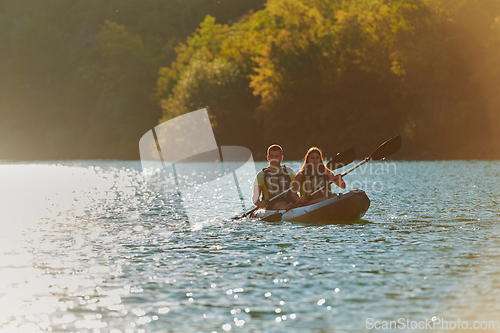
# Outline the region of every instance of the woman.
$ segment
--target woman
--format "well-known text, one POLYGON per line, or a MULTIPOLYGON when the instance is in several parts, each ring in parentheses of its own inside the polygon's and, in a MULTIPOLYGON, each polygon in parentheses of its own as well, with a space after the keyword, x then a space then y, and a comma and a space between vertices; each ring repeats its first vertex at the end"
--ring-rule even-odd
POLYGON ((300 192, 301 196, 298 202, 305 203, 307 200, 307 205, 313 204, 324 200, 335 195, 330 192, 330 187, 329 182, 332 182, 343 189, 346 187, 341 175, 334 175, 332 171, 327 168, 324 163, 322 152, 318 147, 311 147, 307 152, 303 160, 304 162, 300 170, 297 174, 294 182, 293 191, 296 192, 300 192), (312 193, 318 189, 322 189, 313 195, 312 193))

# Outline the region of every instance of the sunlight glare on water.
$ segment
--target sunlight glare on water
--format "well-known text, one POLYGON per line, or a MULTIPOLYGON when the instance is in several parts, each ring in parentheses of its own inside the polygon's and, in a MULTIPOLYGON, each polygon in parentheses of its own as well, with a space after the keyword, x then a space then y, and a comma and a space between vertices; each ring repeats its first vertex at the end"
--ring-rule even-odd
MULTIPOLYGON (((200 210, 196 213, 206 219, 190 225, 180 197, 148 191, 141 175, 140 162, 98 161, 70 161, 52 163, 0 165, 0 200, 1 214, 0 255, 0 333, 53 331, 66 332, 223 332, 228 331, 257 332, 352 332, 366 329, 366 319, 383 320, 440 318, 470 320, 498 320, 500 289, 498 258, 500 252, 499 215, 499 162, 458 161, 442 162, 396 162, 389 173, 361 169, 345 178, 347 183, 365 189, 372 202, 363 220, 350 224, 312 225, 286 222, 270 223, 245 219, 234 222, 224 217, 234 206, 230 200, 218 200, 210 211, 200 210)), ((205 185, 192 193, 208 200, 221 197, 219 191, 205 185)), ((296 171, 300 164, 290 163, 296 171)))
MULTIPOLYGON (((113 238, 102 234, 102 227, 93 221, 90 212, 94 214, 108 216, 108 209, 118 197, 132 205, 134 201, 125 199, 135 196, 137 182, 140 177, 136 172, 115 169, 114 172, 105 172, 99 167, 73 167, 58 165, 1 165, 0 169, 1 181, 3 190, 0 194, 2 231, 0 238, 0 279, 2 283, 0 287, 0 320, 8 333, 15 329, 21 332, 44 330, 51 326, 48 315, 72 309, 76 306, 88 303, 88 295, 96 292, 97 284, 102 278, 91 278, 104 274, 108 275, 113 273, 105 263, 99 263, 95 258, 94 242, 113 242, 113 238), (69 293, 80 298, 75 305, 75 300, 63 301, 57 296, 69 293)), ((53 318, 54 322, 66 327, 70 322, 78 328, 99 328, 107 325, 94 318, 89 321, 79 320, 72 314, 53 318)), ((107 303, 117 297, 101 298, 100 303, 107 303)), ((114 209, 115 214, 125 209, 114 209)))

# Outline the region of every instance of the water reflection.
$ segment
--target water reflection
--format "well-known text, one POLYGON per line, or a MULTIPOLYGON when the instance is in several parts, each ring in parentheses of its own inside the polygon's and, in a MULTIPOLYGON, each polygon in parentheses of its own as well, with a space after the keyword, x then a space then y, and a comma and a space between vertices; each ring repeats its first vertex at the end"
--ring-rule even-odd
MULTIPOLYGON (((288 223, 267 223, 248 220, 235 221, 223 220, 215 209, 199 228, 192 228, 173 198, 146 190, 137 162, 77 162, 64 164, 0 165, 0 195, 2 231, 0 238, 0 332, 31 332, 44 331, 82 332, 235 331, 354 331, 364 329, 366 318, 395 320, 408 317, 420 320, 431 317, 470 320, 497 320, 500 283, 497 264, 499 252, 498 208, 490 198, 499 196, 500 184, 490 173, 498 169, 498 162, 474 162, 474 177, 469 172, 470 162, 399 162, 397 175, 375 175, 389 189, 382 193, 368 192, 373 205, 361 223, 317 226, 288 223), (426 179, 418 176, 423 169, 433 169, 426 179), (479 195, 476 187, 480 187, 490 195, 479 195)), ((218 209, 225 209, 221 201, 218 209)))

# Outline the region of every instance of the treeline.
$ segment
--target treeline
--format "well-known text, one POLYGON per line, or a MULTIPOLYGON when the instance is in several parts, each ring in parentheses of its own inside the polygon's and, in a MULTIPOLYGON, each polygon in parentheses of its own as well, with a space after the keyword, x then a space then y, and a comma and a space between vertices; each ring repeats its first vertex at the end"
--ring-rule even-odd
POLYGON ((195 31, 207 14, 217 17, 221 22, 231 24, 250 11, 262 9, 265 0, 91 0, 79 1, 57 0, 44 1, 22 0, 0 0, 0 159, 27 159, 106 158, 137 159, 139 138, 157 124, 162 115, 158 100, 154 98, 159 69, 170 65, 176 56, 175 47, 195 31))
POLYGON ((298 159, 312 144, 322 147, 329 153, 354 145, 362 155, 393 134, 402 133, 404 143, 400 158, 500 158, 500 0, 441 1, 437 0, 268 0, 264 8, 263 1, 133 0, 70 2, 63 0, 42 3, 24 0, 0 2, 0 46, 0 65, 1 111, 0 158, 137 158, 139 137, 159 122, 204 107, 208 108, 219 145, 240 145, 248 147, 260 159, 270 143, 280 143, 286 150, 288 158, 298 159))

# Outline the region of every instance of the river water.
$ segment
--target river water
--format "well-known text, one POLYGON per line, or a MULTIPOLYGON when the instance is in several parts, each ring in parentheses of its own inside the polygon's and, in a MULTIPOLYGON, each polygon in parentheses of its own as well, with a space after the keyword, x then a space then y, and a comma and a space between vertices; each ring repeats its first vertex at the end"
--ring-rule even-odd
MULTIPOLYGON (((29 164, 4 162, 0 167, 0 332, 197 332, 349 332, 372 331, 451 331, 467 327, 467 331, 490 332, 500 331, 500 303, 500 161, 371 162, 345 177, 350 188, 364 189, 371 200, 370 208, 362 220, 347 224, 313 225, 286 222, 270 223, 246 219, 235 221, 228 219, 224 201, 210 188, 198 192, 201 198, 213 201, 213 209, 198 212, 206 217, 202 223, 191 223, 178 200, 146 188, 139 161, 60 161, 29 164)), ((297 170, 300 163, 292 162, 290 166, 297 170)), ((258 169, 265 163, 256 163, 258 169)))

